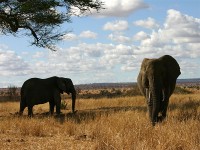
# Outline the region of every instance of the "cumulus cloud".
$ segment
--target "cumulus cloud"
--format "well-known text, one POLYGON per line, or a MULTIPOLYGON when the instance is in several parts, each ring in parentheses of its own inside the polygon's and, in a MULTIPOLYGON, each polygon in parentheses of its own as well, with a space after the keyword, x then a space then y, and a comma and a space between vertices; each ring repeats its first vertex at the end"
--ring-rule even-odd
POLYGON ((67 34, 63 36, 63 40, 66 41, 73 41, 78 39, 77 35, 72 33, 67 33, 67 34))
POLYGON ((133 38, 134 40, 139 41, 144 40, 150 37, 149 36, 149 35, 143 31, 139 31, 141 32, 136 33, 133 38))
POLYGON ((128 22, 124 20, 120 20, 112 22, 107 22, 103 27, 104 30, 119 31, 123 31, 128 29, 128 22))
POLYGON ((79 36, 82 38, 89 38, 93 39, 97 38, 97 33, 93 32, 89 30, 81 32, 79 36))
POLYGON ((16 76, 21 75, 25 75, 29 73, 30 73, 30 69, 28 64, 19 56, 13 51, 7 50, 5 50, 0 47, 0 75, 5 76, 15 75, 16 76))
POLYGON ((120 43, 127 43, 131 42, 131 38, 120 34, 109 34, 108 37, 109 39, 115 42, 120 43))
POLYGON ((60 50, 55 53, 50 52, 48 53, 48 57, 44 60, 40 60, 31 65, 32 70, 33 74, 37 74, 41 76, 41 75, 48 74, 48 76, 54 75, 65 76, 69 74, 78 74, 93 73, 94 76, 98 74, 100 75, 100 74, 104 73, 113 68, 117 65, 124 64, 124 66, 127 62, 127 61, 132 59, 133 57, 133 51, 132 47, 127 45, 121 44, 116 45, 99 43, 93 44, 81 43, 76 46, 74 46, 60 50))
POLYGON ((139 26, 150 29, 154 29, 159 27, 159 26, 153 18, 149 17, 145 20, 140 20, 133 22, 134 25, 139 26))
POLYGON ((148 4, 144 3, 143 0, 123 0, 125 1, 119 0, 102 0, 103 4, 104 2, 104 8, 106 8, 102 10, 98 13, 94 13, 96 12, 94 10, 92 14, 95 16, 106 17, 112 17, 110 16, 118 17, 122 17, 127 16, 132 13, 133 13, 138 10, 147 8, 149 7, 148 4))
POLYGON ((167 38, 174 37, 173 39, 172 39, 174 43, 199 43, 200 41, 200 18, 194 18, 194 17, 183 14, 181 14, 181 12, 171 9, 167 11, 167 16, 162 33, 166 35, 167 38))
POLYGON ((44 55, 44 52, 36 52, 33 56, 33 58, 39 58, 44 57, 45 53, 44 55))
MULTIPOLYGON (((167 54, 171 55, 177 59, 180 63, 182 70, 188 70, 186 71, 182 71, 182 75, 184 78, 184 73, 190 72, 191 77, 195 76, 195 72, 200 69, 198 69, 199 59, 200 55, 199 51, 200 47, 200 18, 196 18, 182 13, 176 10, 171 9, 167 11, 167 15, 164 23, 158 29, 154 29, 152 32, 147 34, 143 30, 135 34, 133 39, 141 43, 134 47, 131 47, 135 50, 133 54, 140 63, 144 57, 149 58, 155 58, 167 54), (183 64, 183 60, 191 61, 190 66, 183 64)), ((125 70, 129 70, 133 68, 131 63, 127 63, 120 69, 125 70)))
MULTIPOLYGON (((184 54, 184 50, 188 52, 188 50, 191 52, 187 47, 191 47, 193 44, 198 45, 199 42, 200 44, 200 19, 180 13, 179 11, 173 10, 172 9, 167 11, 167 15, 163 28, 158 29, 157 31, 153 31, 147 39, 141 40, 141 46, 146 47, 162 48, 164 47, 171 46, 170 50, 171 49, 174 49, 172 48, 178 45, 178 46, 183 48, 181 53, 184 54)), ((190 54, 189 56, 194 55, 191 53, 190 54)))
POLYGON ((199 61, 200 55, 199 51, 200 47, 200 19, 182 13, 172 9, 167 11, 167 14, 164 23, 160 25, 150 19, 143 20, 143 26, 153 29, 154 30, 147 30, 134 33, 131 35, 125 31, 129 28, 127 21, 121 20, 113 22, 109 22, 104 25, 103 29, 106 30, 115 31, 107 36, 111 41, 115 42, 111 44, 100 42, 91 44, 82 42, 82 38, 96 38, 97 36, 95 33, 89 30, 84 31, 77 35, 71 34, 72 39, 79 39, 78 42, 66 48, 60 48, 60 50, 56 52, 35 52, 32 58, 36 60, 31 62, 26 62, 15 53, 4 48, 0 48, 0 75, 20 75, 33 74, 39 76, 46 75, 51 76, 55 75, 62 76, 66 76, 71 75, 72 79, 77 76, 77 83, 94 82, 102 82, 115 81, 116 76, 114 73, 121 68, 121 73, 130 71, 136 74, 140 67, 141 62, 145 57, 150 58, 156 58, 166 54, 171 55, 177 59, 180 64, 182 70, 181 70, 183 77, 185 72, 189 73, 191 77, 195 76, 195 71, 200 69, 199 61), (40 58, 45 56, 45 60, 40 58), (147 23, 151 21, 154 23, 147 23))

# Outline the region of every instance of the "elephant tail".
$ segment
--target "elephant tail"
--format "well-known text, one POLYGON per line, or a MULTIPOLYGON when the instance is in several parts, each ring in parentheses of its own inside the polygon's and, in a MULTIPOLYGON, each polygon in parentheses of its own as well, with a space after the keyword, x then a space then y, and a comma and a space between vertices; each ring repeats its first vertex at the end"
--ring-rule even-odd
POLYGON ((27 105, 26 103, 26 99, 23 86, 22 86, 20 94, 21 94, 20 107, 19 114, 22 115, 24 110, 27 105))

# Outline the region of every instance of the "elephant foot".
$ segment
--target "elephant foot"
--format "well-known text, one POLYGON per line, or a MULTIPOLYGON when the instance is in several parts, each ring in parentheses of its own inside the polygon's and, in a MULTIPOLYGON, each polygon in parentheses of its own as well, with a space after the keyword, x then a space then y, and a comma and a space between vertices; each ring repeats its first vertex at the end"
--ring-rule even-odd
POLYGON ((77 109, 76 111, 73 111, 72 114, 76 114, 77 113, 77 109))
POLYGON ((163 121, 163 117, 161 116, 160 115, 157 119, 158 124, 159 123, 163 121))
POLYGON ((152 126, 155 126, 156 124, 156 122, 152 122, 152 126))
POLYGON ((65 115, 61 112, 56 112, 56 117, 59 117, 65 115))
POLYGON ((163 116, 158 116, 158 122, 163 122, 165 120, 166 116, 161 115, 163 116))
POLYGON ((152 121, 152 126, 154 126, 158 123, 160 123, 167 117, 159 116, 158 116, 155 121, 152 121))

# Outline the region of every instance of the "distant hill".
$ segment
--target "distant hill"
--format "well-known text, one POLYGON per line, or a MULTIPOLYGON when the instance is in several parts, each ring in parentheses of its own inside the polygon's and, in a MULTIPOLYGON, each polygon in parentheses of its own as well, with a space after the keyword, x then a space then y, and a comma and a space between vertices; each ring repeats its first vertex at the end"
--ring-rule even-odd
MULTIPOLYGON (((123 82, 121 83, 99 83, 83 84, 75 85, 75 87, 83 90, 97 89, 114 88, 129 88, 134 86, 138 84, 135 82, 123 82)), ((188 86, 195 85, 200 86, 200 78, 192 78, 190 79, 178 79, 177 81, 177 85, 183 85, 188 86)), ((5 91, 3 92, 7 91, 7 88, 0 88, 0 91, 5 91)), ((21 88, 18 88, 18 92, 20 89, 21 88)))
POLYGON ((76 88, 85 89, 89 90, 92 89, 98 89, 113 88, 127 88, 132 87, 137 84, 134 82, 127 82, 125 83, 97 83, 85 84, 75 85, 76 88))
POLYGON ((200 83, 200 78, 193 78, 189 79, 179 79, 178 78, 177 83, 200 83))
MULTIPOLYGON (((76 87, 77 88, 90 90, 91 89, 97 89, 112 88, 129 88, 134 86, 138 84, 135 82, 127 82, 123 83, 123 82, 121 83, 97 83, 85 84, 75 85, 76 87)), ((185 86, 189 85, 187 86, 195 85, 199 85, 200 87, 200 78, 194 78, 190 79, 178 79, 177 81, 177 85, 187 85, 185 86)))

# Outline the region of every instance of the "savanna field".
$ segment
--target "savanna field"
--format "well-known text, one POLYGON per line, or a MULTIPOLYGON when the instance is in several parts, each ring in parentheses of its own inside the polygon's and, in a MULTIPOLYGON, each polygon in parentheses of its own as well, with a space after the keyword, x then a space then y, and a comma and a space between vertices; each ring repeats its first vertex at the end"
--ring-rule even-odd
POLYGON ((146 104, 144 97, 139 95, 131 96, 126 96, 124 93, 123 96, 108 97, 92 98, 92 96, 88 98, 78 96, 76 103, 76 114, 71 114, 71 99, 64 97, 62 113, 59 117, 55 115, 51 116, 48 115, 49 107, 48 103, 34 106, 34 118, 27 118, 27 109, 25 109, 23 116, 19 117, 16 113, 19 109, 19 102, 0 102, 0 149, 5 150, 41 150, 39 149, 55 150, 135 150, 200 150, 200 91, 195 89, 190 93, 176 93, 171 96, 168 111, 168 118, 163 122, 158 124, 153 128, 148 119, 146 104))

